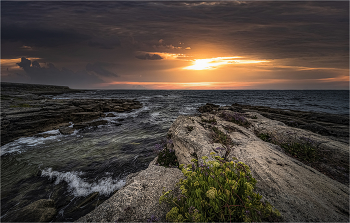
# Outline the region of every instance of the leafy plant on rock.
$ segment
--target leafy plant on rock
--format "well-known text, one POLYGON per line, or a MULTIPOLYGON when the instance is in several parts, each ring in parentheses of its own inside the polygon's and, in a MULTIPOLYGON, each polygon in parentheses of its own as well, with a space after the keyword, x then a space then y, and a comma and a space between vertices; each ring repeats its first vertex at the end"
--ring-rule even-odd
MULTIPOLYGON (((241 162, 228 162, 218 156, 214 156, 215 152, 211 153, 214 161, 206 161, 209 157, 202 157, 204 165, 189 165, 185 169, 183 163, 180 167, 187 179, 181 179, 177 185, 182 193, 178 195, 171 191, 163 192, 158 202, 166 202, 170 204, 172 208, 166 215, 166 220, 174 222, 233 222, 270 221, 281 221, 282 219, 278 211, 273 208, 267 201, 262 201, 262 196, 254 192, 256 181, 251 175, 249 167, 241 162)), ((197 163, 196 158, 191 161, 197 163)))
POLYGON ((214 143, 219 143, 225 148, 220 148, 226 151, 225 154, 224 159, 228 159, 227 158, 232 149, 232 147, 234 144, 234 143, 229 135, 226 134, 221 131, 216 127, 215 126, 211 128, 212 131, 209 136, 211 139, 213 144, 214 143))
POLYGON ((283 139, 279 139, 273 136, 271 136, 267 133, 261 133, 257 135, 257 136, 264 141, 272 143, 277 145, 284 149, 284 151, 293 157, 298 158, 304 161, 311 162, 317 161, 319 159, 319 155, 317 152, 317 147, 316 143, 312 140, 308 138, 303 137, 299 138, 304 142, 299 142, 295 139, 293 140, 283 139))
POLYGON ((190 133, 194 128, 194 126, 186 126, 187 129, 190 133))
POLYGON ((169 139, 164 142, 159 144, 156 144, 154 151, 154 152, 158 154, 157 164, 155 165, 158 165, 166 167, 179 167, 179 162, 178 164, 177 158, 175 154, 175 150, 171 149, 172 140, 169 139))

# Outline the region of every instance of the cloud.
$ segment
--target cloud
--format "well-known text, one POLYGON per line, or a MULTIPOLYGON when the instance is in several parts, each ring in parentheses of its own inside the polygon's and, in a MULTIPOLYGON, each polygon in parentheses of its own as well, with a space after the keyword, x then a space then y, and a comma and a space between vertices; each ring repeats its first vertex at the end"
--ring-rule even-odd
POLYGON ((36 46, 37 47, 55 47, 65 45, 76 44, 89 39, 90 37, 88 36, 69 29, 64 29, 36 27, 26 27, 10 24, 12 25, 6 25, 1 28, 2 35, 1 37, 2 41, 7 42, 13 42, 18 41, 24 44, 25 46, 30 47, 36 46))
MULTIPOLYGON (((61 69, 56 68, 54 64, 50 63, 46 64, 46 67, 41 67, 37 61, 30 62, 32 61, 24 57, 22 57, 20 62, 16 64, 22 68, 30 79, 30 83, 47 84, 62 85, 66 85, 75 87, 92 86, 99 83, 105 82, 95 74, 87 71, 88 70, 83 70, 75 72, 64 67, 61 69)), ((101 69, 99 70, 100 67, 97 65, 91 65, 88 67, 95 71, 95 70, 105 75, 110 75, 113 73, 108 73, 108 71, 101 69)))
MULTIPOLYGON (((1 56, 6 59, 19 58, 40 58, 40 64, 31 63, 27 72, 43 72, 50 67, 43 64, 43 60, 51 61, 57 66, 69 68, 71 72, 80 69, 81 64, 89 64, 97 66, 91 61, 120 62, 118 73, 122 80, 130 80, 140 72, 150 74, 142 76, 144 81, 148 81, 163 77, 167 80, 177 80, 181 77, 183 81, 201 81, 205 78, 215 81, 224 76, 234 75, 238 68, 245 65, 222 67, 223 72, 232 72, 209 75, 210 71, 181 70, 182 73, 169 71, 164 75, 166 68, 181 68, 198 59, 223 57, 237 55, 254 60, 263 60, 272 62, 254 65, 262 70, 261 81, 268 78, 284 79, 288 76, 297 76, 301 79, 308 77, 307 72, 327 78, 317 70, 301 72, 284 66, 321 68, 319 67, 349 69, 349 1, 325 2, 321 1, 295 2, 276 1, 216 2, 160 2, 156 1, 132 2, 42 2, 38 1, 22 2, 12 2, 4 1, 1 5, 2 33, 1 56), (141 60, 161 60, 161 63, 145 63, 141 60), (205 75, 186 75, 191 73, 208 73, 205 75), (142 54, 135 54, 135 52, 145 52, 142 54), (157 76, 156 72, 163 73, 157 76)), ((83 73, 101 78, 112 78, 108 72, 113 70, 100 64, 100 68, 95 67, 83 68, 83 73)), ((15 69, 9 66, 9 72, 24 72, 17 65, 15 69)), ((338 73, 331 69, 328 73, 338 73)), ((62 76, 69 79, 69 75, 62 76)), ((27 61, 23 61, 23 67, 27 61)))
POLYGON ((102 67, 103 65, 104 64, 100 63, 97 62, 92 64, 88 63, 86 66, 86 70, 89 71, 95 72, 96 74, 107 77, 118 77, 118 75, 111 72, 102 67))
POLYGON ((163 59, 160 55, 156 54, 151 54, 147 53, 145 54, 141 54, 136 56, 136 58, 144 60, 159 60, 163 59))

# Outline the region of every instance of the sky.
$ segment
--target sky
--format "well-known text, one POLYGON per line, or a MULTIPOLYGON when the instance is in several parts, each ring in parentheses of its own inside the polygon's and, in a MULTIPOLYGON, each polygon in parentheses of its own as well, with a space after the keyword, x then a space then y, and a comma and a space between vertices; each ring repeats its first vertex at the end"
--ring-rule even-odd
POLYGON ((294 90, 331 89, 338 90, 349 89, 349 1, 332 2, 318 1, 260 1, 230 1, 202 2, 193 1, 181 2, 171 1, 162 2, 134 1, 124 2, 107 1, 61 2, 26 1, 22 2, 1 1, 1 82, 12 82, 61 85, 77 89, 138 89, 229 90, 258 89, 294 90))

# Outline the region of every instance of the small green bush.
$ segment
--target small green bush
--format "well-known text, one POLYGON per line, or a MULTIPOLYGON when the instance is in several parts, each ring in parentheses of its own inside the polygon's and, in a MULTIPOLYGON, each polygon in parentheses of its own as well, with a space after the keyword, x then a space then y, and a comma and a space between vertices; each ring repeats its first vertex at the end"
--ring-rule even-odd
POLYGON ((216 127, 215 126, 211 128, 212 132, 212 134, 210 136, 211 140, 212 138, 213 143, 219 143, 223 145, 234 145, 233 141, 232 141, 231 137, 221 131, 216 127))
POLYGON ((159 165, 161 166, 174 168, 179 167, 179 162, 178 164, 177 158, 175 154, 175 150, 167 148, 167 144, 172 144, 172 140, 168 140, 165 142, 160 144, 156 144, 154 152, 155 151, 158 155, 157 164, 155 165, 159 165))
POLYGON ((28 104, 23 103, 21 104, 9 106, 14 108, 19 107, 34 107, 28 104))
MULTIPOLYGON (((282 219, 278 211, 274 209, 267 201, 261 201, 262 196, 253 192, 256 181, 251 175, 249 167, 241 162, 228 162, 218 156, 214 156, 215 152, 211 154, 215 161, 206 161, 209 157, 202 157, 204 165, 198 166, 198 164, 188 165, 186 169, 180 164, 180 168, 186 177, 186 179, 181 179, 177 185, 182 193, 175 197, 172 191, 163 192, 159 200, 160 203, 164 201, 170 204, 172 208, 166 215, 167 220, 173 222, 233 222, 270 221, 281 221, 282 219)), ((197 163, 198 160, 193 159, 192 162, 197 163)))
POLYGON ((189 132, 190 132, 195 128, 192 126, 188 126, 186 127, 189 132))
POLYGON ((304 161, 311 162, 317 161, 319 158, 319 156, 316 149, 316 143, 309 139, 305 138, 303 143, 278 139, 269 135, 268 133, 260 133, 262 134, 258 134, 258 137, 264 141, 272 143, 277 145, 284 149, 285 152, 290 155, 296 158, 298 158, 304 161))
POLYGON ((260 133, 262 134, 258 134, 258 137, 264 141, 267 142, 271 142, 272 139, 271 138, 269 134, 265 133, 260 133))

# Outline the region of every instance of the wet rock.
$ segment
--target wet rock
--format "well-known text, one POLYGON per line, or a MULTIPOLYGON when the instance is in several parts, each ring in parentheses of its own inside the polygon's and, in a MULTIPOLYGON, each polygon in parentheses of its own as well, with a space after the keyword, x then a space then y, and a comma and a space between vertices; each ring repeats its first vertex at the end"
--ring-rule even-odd
POLYGON ((240 112, 235 109, 239 109, 242 111, 248 111, 257 112, 267 118, 274 120, 280 121, 289 126, 308 130, 324 136, 327 136, 334 140, 349 144, 349 115, 341 115, 322 113, 281 109, 265 107, 266 106, 259 106, 241 105, 236 103, 232 105, 232 106, 236 112, 240 112))
POLYGON ((74 129, 82 129, 88 127, 95 127, 100 125, 104 125, 108 123, 108 121, 104 120, 96 120, 98 121, 87 122, 79 123, 75 123, 73 126, 74 129))
POLYGON ((91 126, 95 127, 100 125, 104 125, 108 123, 108 121, 104 120, 97 120, 99 121, 95 121, 87 123, 89 125, 87 126, 91 126))
POLYGON ((74 122, 79 122, 89 120, 96 119, 100 117, 101 115, 101 113, 99 112, 81 112, 77 113, 73 113, 72 112, 71 117, 74 122))
POLYGON ((113 113, 109 113, 105 116, 108 117, 116 117, 113 113))
MULTIPOLYGON (((300 221, 326 221, 330 222, 339 221, 348 221, 349 215, 349 191, 347 186, 332 179, 314 169, 287 155, 275 145, 263 141, 254 134, 254 129, 262 128, 278 134, 292 128, 280 122, 270 120, 256 113, 248 113, 250 117, 256 115, 257 119, 247 119, 252 123, 252 127, 248 129, 231 122, 224 121, 219 116, 215 116, 217 123, 216 127, 221 131, 229 136, 235 144, 232 151, 228 156, 228 160, 232 160, 234 156, 249 166, 253 176, 257 180, 256 191, 259 193, 276 208, 280 211, 285 221, 293 222, 300 221), (226 129, 236 129, 236 131, 226 131, 226 129)), ((196 153, 198 157, 206 156, 211 157, 209 152, 215 152, 217 147, 223 147, 218 143, 212 143, 208 136, 210 133, 208 126, 201 123, 201 117, 179 116, 169 130, 168 135, 170 135, 176 155, 180 164, 190 164, 192 158, 191 154, 196 153), (186 126, 194 126, 193 130, 189 133, 186 126)), ((329 139, 304 130, 296 129, 302 136, 307 137, 312 134, 326 141, 320 147, 324 146, 333 151, 334 154, 341 152, 341 156, 347 155, 349 158, 349 152, 344 150, 347 147, 329 139)), ((334 155, 335 162, 345 159, 334 155)), ((224 155, 222 151, 216 151, 222 156, 224 155)))
POLYGON ((324 127, 316 123, 307 123, 306 125, 300 126, 301 128, 312 131, 313 132, 324 135, 329 134, 329 131, 324 127))
POLYGON ((220 107, 220 105, 210 104, 212 103, 207 103, 207 104, 198 108, 198 111, 202 113, 215 111, 219 109, 218 108, 220 107))
POLYGON ((95 196, 96 198, 99 194, 99 192, 95 192, 93 193, 88 195, 86 199, 81 202, 81 203, 77 205, 75 209, 77 209, 83 206, 84 206, 95 199, 95 196))
POLYGON ((37 137, 41 137, 45 138, 53 136, 56 136, 58 134, 50 134, 47 133, 43 134, 38 134, 34 136, 37 137))
MULTIPOLYGON (((106 116, 103 112, 129 112, 134 109, 142 108, 142 103, 133 100, 125 99, 52 99, 40 97, 35 93, 39 91, 42 95, 50 91, 54 91, 57 93, 74 92, 75 91, 65 87, 58 86, 36 85, 1 83, 1 90, 3 101, 2 99, 1 124, 1 146, 14 140, 24 136, 33 136, 39 133, 55 129, 63 125, 62 124, 71 122, 76 123, 83 123, 106 116), (22 106, 13 107, 18 105, 20 99, 25 100, 30 107, 22 106), (8 98, 14 98, 17 100, 4 100, 8 98)), ((76 125, 75 129, 84 128, 85 126, 76 125)))
POLYGON ((230 106, 222 106, 218 108, 219 112, 221 110, 232 110, 234 109, 230 106))
POLYGON ((56 214, 57 212, 54 203, 54 201, 50 199, 41 199, 30 204, 19 210, 13 211, 12 212, 7 214, 2 221, 19 222, 48 222, 52 220, 56 214))
POLYGON ((74 131, 75 130, 71 127, 61 127, 60 129, 59 127, 59 132, 64 135, 69 135, 73 133, 74 131))
POLYGON ((161 221, 165 221, 165 215, 171 209, 165 202, 159 205, 159 198, 162 194, 162 190, 173 190, 175 185, 180 179, 184 177, 181 171, 176 168, 167 168, 160 166, 156 166, 153 161, 146 170, 142 170, 138 174, 134 174, 128 178, 125 186, 119 190, 110 198, 101 204, 93 211, 76 221, 79 222, 118 222, 123 221, 130 222, 134 222, 138 221, 145 222, 153 215, 157 216, 161 221))
POLYGON ((85 128, 89 126, 87 123, 77 123, 73 125, 73 128, 76 129, 81 129, 85 128))

